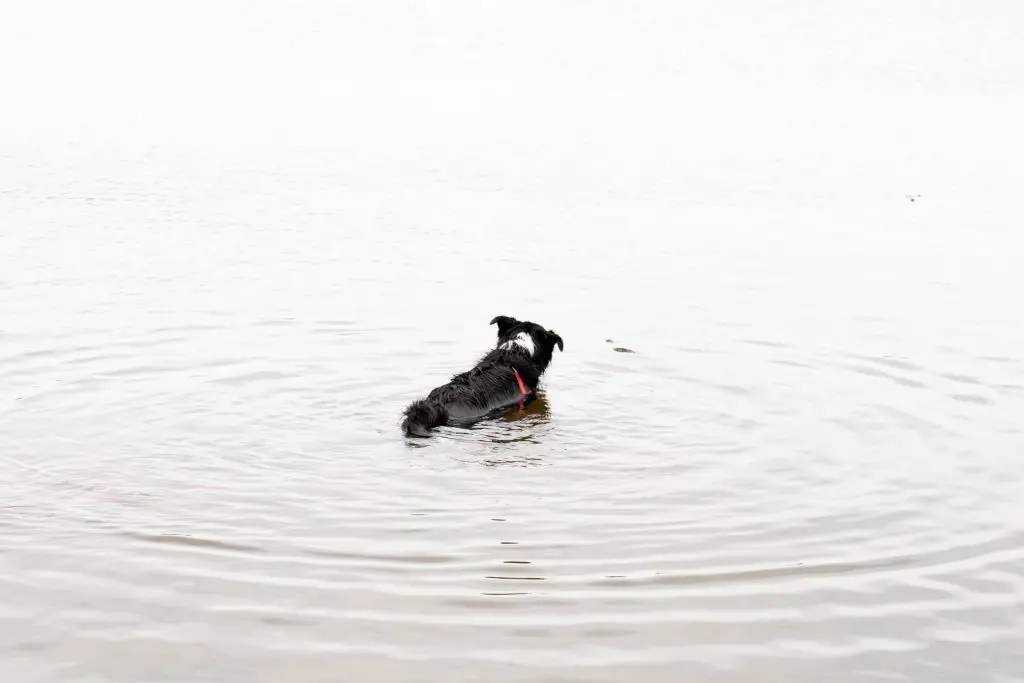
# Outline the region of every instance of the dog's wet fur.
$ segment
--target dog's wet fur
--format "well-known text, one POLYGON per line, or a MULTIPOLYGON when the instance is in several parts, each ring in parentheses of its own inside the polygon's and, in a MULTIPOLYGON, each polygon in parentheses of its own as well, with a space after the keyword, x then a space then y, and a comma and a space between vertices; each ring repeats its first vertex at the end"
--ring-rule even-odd
POLYGON ((450 423, 463 423, 470 422, 534 397, 541 377, 551 361, 555 346, 563 351, 563 340, 558 334, 535 323, 506 316, 497 316, 489 323, 497 326, 497 340, 495 348, 490 351, 469 371, 453 376, 450 382, 432 390, 425 399, 414 401, 405 409, 402 427, 407 436, 426 437, 432 428, 450 423), (525 398, 516 377, 517 371, 525 387, 525 398))

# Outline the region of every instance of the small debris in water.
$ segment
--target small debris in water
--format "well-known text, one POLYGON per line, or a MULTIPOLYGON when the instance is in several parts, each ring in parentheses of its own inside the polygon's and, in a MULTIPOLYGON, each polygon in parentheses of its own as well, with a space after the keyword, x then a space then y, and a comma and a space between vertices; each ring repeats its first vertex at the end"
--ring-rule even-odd
MULTIPOLYGON (((624 347, 614 347, 613 350, 614 351, 622 353, 637 353, 631 349, 624 347)), ((612 339, 609 338, 605 340, 608 343, 614 343, 612 339)))

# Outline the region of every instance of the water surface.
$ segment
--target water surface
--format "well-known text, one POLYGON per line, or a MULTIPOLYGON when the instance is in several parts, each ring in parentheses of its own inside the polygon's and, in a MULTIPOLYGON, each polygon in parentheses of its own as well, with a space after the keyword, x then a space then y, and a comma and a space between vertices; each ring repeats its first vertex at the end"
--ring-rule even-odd
POLYGON ((6 93, 0 141, 0 679, 21 683, 173 681, 1008 681, 1024 679, 1024 438, 1024 327, 1019 316, 1023 67, 1015 3, 940 8, 921 2, 827 10, 790 3, 656 3, 640 8, 575 3, 447 6, 303 3, 133 4, 116 0, 90 9, 55 1, 9 11, 0 26, 0 75, 6 93), (499 313, 538 321, 566 339, 531 410, 410 443, 397 425, 402 407, 473 363, 495 340, 487 321, 499 313))

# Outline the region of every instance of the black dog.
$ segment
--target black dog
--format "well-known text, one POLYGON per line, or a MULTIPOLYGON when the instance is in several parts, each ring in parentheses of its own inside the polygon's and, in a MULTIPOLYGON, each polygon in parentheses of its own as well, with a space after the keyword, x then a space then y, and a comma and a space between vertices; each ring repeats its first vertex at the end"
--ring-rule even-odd
POLYGON ((433 389, 425 400, 414 401, 405 411, 402 427, 407 436, 428 436, 431 428, 445 424, 449 421, 466 422, 481 418, 497 410, 528 401, 534 397, 540 377, 550 363, 555 345, 563 351, 563 340, 559 335, 534 323, 505 316, 497 316, 489 323, 498 325, 496 347, 484 356, 472 370, 453 376, 448 384, 433 389))

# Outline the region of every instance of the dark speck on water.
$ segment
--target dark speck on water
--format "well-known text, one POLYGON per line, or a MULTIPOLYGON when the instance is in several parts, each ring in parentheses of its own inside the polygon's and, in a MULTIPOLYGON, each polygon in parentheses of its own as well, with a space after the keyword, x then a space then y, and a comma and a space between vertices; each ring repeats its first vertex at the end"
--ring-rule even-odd
MULTIPOLYGON (((613 350, 614 351, 622 353, 637 353, 631 349, 624 347, 619 347, 614 347, 613 350)), ((612 339, 609 338, 605 340, 608 343, 614 343, 612 339)))

